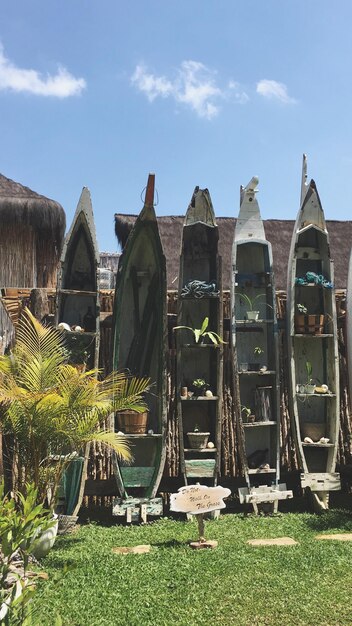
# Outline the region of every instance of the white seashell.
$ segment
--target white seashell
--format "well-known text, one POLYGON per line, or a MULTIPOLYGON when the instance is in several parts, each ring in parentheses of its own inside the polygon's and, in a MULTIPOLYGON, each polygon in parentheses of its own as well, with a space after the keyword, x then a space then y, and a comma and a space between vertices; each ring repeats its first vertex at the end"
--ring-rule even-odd
POLYGON ((58 324, 58 328, 62 330, 71 331, 71 330, 70 326, 66 323, 64 322, 62 322, 58 324))
POLYGON ((155 432, 151 429, 149 429, 148 432, 149 435, 153 435, 154 433, 155 432))
POLYGON ((328 389, 328 385, 324 384, 322 384, 321 387, 323 389, 326 391, 328 391, 329 387, 328 389))
POLYGON ((310 443, 310 444, 314 443, 312 439, 309 437, 305 437, 304 439, 304 443, 310 443))
POLYGON ((81 326, 77 325, 76 325, 72 327, 72 331, 73 330, 76 332, 81 332, 83 330, 81 326))
POLYGON ((212 449, 215 447, 215 446, 213 442, 209 441, 207 445, 207 448, 212 449))
POLYGON ((324 444, 324 445, 328 443, 329 443, 330 439, 325 437, 322 437, 319 441, 320 444, 324 444))
POLYGON ((211 390, 206 390, 205 392, 205 396, 209 398, 209 397, 213 397, 213 394, 211 390))

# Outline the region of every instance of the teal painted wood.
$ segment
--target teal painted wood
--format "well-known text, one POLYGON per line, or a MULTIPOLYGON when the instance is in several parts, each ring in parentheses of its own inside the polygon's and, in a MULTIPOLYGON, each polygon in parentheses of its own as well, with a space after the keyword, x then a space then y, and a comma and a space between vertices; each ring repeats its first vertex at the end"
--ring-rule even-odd
MULTIPOLYGON (((143 497, 153 498, 156 494, 161 478, 165 461, 166 449, 166 380, 167 318, 166 301, 167 297, 166 264, 160 239, 154 207, 154 174, 149 174, 144 206, 129 236, 120 259, 116 287, 113 322, 112 366, 114 370, 128 369, 132 374, 141 377, 150 377, 154 384, 152 392, 147 399, 149 410, 148 429, 161 436, 152 438, 133 438, 133 453, 136 466, 148 465, 153 467, 153 475, 148 485, 143 485, 143 497), (146 454, 150 459, 145 462, 146 454)), ((134 494, 134 488, 126 485, 116 457, 114 457, 114 472, 121 497, 125 498, 134 494)))
POLYGON ((232 270, 233 274, 231 294, 232 326, 232 339, 235 377, 235 389, 237 389, 236 409, 238 425, 239 447, 248 489, 252 490, 258 479, 258 468, 262 465, 269 466, 267 473, 260 473, 261 481, 269 485, 273 483, 278 487, 280 476, 280 391, 278 329, 277 320, 274 276, 271 245, 266 239, 259 208, 256 198, 258 179, 254 176, 248 185, 241 189, 240 210, 235 229, 232 253, 232 270), (265 405, 259 406, 265 401, 268 421, 261 424, 270 424, 270 428, 261 428, 258 419, 263 419, 265 405), (245 423, 247 409, 256 416, 256 421, 252 424, 245 423), (255 322, 250 319, 252 310, 258 310, 258 318, 255 322))
MULTIPOLYGON (((322 473, 331 474, 335 471, 340 422, 339 369, 336 304, 334 289, 318 285, 305 285, 295 280, 305 278, 307 271, 323 276, 326 281, 334 283, 334 268, 330 253, 329 239, 323 210, 315 182, 306 183, 307 173, 306 159, 304 156, 302 180, 301 207, 298 213, 292 237, 288 268, 287 291, 287 333, 290 377, 290 413, 293 424, 299 465, 306 475, 322 473), (308 314, 325 316, 322 334, 304 334, 296 329, 294 316, 298 314, 297 304, 301 304, 307 308, 308 314), (329 446, 304 444, 305 437, 309 435, 312 423, 321 426, 323 435, 329 439, 329 446), (326 384, 330 392, 328 396, 313 394, 309 396, 301 393, 301 387, 307 383, 310 377, 319 381, 319 385, 326 384), (307 374, 307 363, 311 364, 312 374, 307 374)), ((313 504, 316 509, 321 510, 328 508, 329 489, 315 492, 313 504)))
MULTIPOLYGON (((197 478, 211 478, 214 486, 220 471, 222 398, 223 360, 223 346, 190 344, 191 336, 189 331, 177 330, 176 337, 177 365, 176 370, 176 393, 180 454, 180 467, 185 485, 195 483, 197 478), (200 431, 210 432, 209 441, 215 445, 212 451, 213 458, 207 460, 199 459, 200 452, 190 449, 186 432, 192 432, 196 425, 200 431), (191 388, 192 381, 198 378, 205 378, 214 396, 210 402, 197 400, 193 403, 181 399, 181 387, 191 388)), ((223 331, 222 292, 222 271, 221 259, 218 253, 218 229, 209 191, 196 187, 186 213, 183 230, 180 260, 178 306, 177 326, 184 325, 200 329, 204 318, 209 317, 208 329, 214 331, 222 337, 223 331), (210 297, 198 298, 181 295, 183 288, 192 280, 215 284, 215 293, 210 297)))
POLYGON ((214 478, 216 470, 216 463, 214 459, 195 459, 189 460, 185 459, 185 473, 187 478, 214 478))
POLYGON ((154 471, 153 467, 120 467, 120 471, 125 487, 145 487, 149 488, 153 479, 154 471))
POLYGON ((130 515, 130 522, 139 522, 141 519, 141 508, 143 505, 146 509, 146 517, 160 517, 163 513, 163 502, 162 498, 114 498, 112 506, 112 515, 125 518, 127 519, 130 515))

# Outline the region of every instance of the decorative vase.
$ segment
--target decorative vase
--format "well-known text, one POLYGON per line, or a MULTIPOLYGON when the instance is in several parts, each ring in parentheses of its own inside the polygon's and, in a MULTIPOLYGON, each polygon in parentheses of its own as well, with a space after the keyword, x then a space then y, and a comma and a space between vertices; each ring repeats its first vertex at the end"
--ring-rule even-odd
POLYGON ((146 432, 147 426, 148 410, 141 413, 131 410, 125 410, 117 412, 117 418, 118 426, 120 430, 127 434, 145 434, 146 432))
POLYGON ((36 559, 40 559, 46 556, 53 546, 54 545, 58 530, 58 515, 53 514, 53 525, 43 532, 37 531, 38 539, 36 539, 32 554, 36 559))

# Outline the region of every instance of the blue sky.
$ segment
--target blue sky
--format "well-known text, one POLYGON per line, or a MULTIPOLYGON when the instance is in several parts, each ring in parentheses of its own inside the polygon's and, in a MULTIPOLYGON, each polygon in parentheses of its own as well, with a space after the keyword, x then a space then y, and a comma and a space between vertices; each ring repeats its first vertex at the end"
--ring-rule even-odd
POLYGON ((258 200, 263 218, 295 219, 299 206, 302 153, 308 154, 308 177, 315 178, 327 219, 351 219, 349 181, 352 170, 351 77, 352 61, 352 5, 351 0, 220 0, 46 0, 1 0, 0 41, 0 173, 62 203, 70 224, 83 185, 91 190, 100 250, 116 251, 113 213, 138 213, 141 208, 141 193, 150 171, 155 171, 159 201, 157 215, 184 215, 195 186, 208 187, 217 216, 237 216, 239 208, 239 186, 248 182, 254 174, 259 176, 258 200))

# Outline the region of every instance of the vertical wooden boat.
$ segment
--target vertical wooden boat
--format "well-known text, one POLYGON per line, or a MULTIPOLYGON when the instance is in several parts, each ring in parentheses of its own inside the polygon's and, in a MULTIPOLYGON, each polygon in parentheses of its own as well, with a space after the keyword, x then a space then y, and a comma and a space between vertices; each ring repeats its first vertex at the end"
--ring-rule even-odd
POLYGON ((327 509, 329 491, 340 488, 339 474, 335 473, 339 428, 339 370, 335 295, 333 285, 334 276, 328 236, 323 210, 314 180, 307 185, 306 180, 307 165, 305 154, 303 160, 301 207, 296 220, 291 245, 288 269, 287 304, 287 326, 290 384, 290 412, 294 427, 299 464, 303 472, 301 479, 302 486, 310 492, 316 510, 327 509))
MULTIPOLYGON (((62 252, 58 276, 57 293, 56 324, 63 322, 69 326, 72 330, 66 333, 66 344, 70 352, 70 363, 80 368, 97 368, 99 361, 99 348, 100 330, 99 319, 100 307, 98 285, 99 252, 96 234, 92 204, 89 189, 84 187, 81 194, 72 223, 71 227, 66 236, 62 252), (76 326, 80 326, 82 330, 75 330, 76 326)), ((89 452, 87 445, 81 473, 75 468, 76 479, 72 483, 72 489, 77 490, 77 500, 68 514, 77 515, 82 502, 89 452)), ((76 497, 71 493, 67 498, 72 504, 76 497)))
POLYGON ((151 173, 148 178, 144 206, 129 236, 120 259, 117 278, 114 313, 113 370, 127 370, 132 374, 139 377, 149 377, 154 384, 153 388, 147 399, 149 411, 147 429, 148 433, 128 435, 134 458, 132 464, 126 465, 114 459, 114 471, 120 496, 113 505, 113 514, 131 519, 143 519, 149 515, 160 515, 162 511, 162 499, 155 497, 161 478, 165 461, 166 447, 166 352, 167 322, 166 299, 167 295, 166 276, 166 263, 162 248, 154 207, 154 194, 155 176, 151 173))
POLYGON ((348 371, 348 387, 349 403, 350 411, 352 411, 352 248, 351 248, 349 261, 348 272, 346 295, 346 310, 345 325, 346 347, 347 361, 348 371))
POLYGON ((275 290, 271 245, 266 239, 263 225, 256 196, 258 179, 254 176, 248 185, 241 190, 240 212, 236 223, 232 254, 232 266, 233 274, 231 298, 232 302, 232 335, 234 359, 234 369, 239 396, 237 400, 238 427, 245 477, 247 486, 239 489, 241 503, 251 503, 256 513, 260 504, 277 509, 278 500, 292 497, 292 492, 287 491, 285 485, 280 483, 280 471, 279 442, 280 436, 279 353, 275 290))
MULTIPOLYGON (((189 330, 181 329, 176 331, 177 369, 177 383, 176 390, 180 448, 180 464, 184 485, 200 482, 215 486, 220 468, 222 388, 223 352, 222 343, 215 344, 210 341, 195 343, 189 330), (206 383, 208 394, 193 385, 196 379, 203 379, 206 383), (197 444, 195 440, 202 437, 202 433, 207 433, 202 443, 197 444)), ((196 187, 185 217, 180 260, 177 325, 200 329, 205 318, 209 319, 208 331, 215 331, 221 338, 223 326, 221 259, 218 254, 218 229, 209 192, 196 187)))

